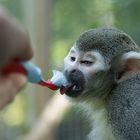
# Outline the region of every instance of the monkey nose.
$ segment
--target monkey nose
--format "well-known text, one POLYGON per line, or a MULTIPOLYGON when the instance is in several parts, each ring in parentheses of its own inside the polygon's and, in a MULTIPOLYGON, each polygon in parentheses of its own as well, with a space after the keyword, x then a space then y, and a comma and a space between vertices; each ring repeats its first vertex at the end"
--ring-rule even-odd
POLYGON ((75 74, 79 72, 79 70, 78 69, 74 69, 73 70, 72 69, 70 73, 72 74, 75 74))

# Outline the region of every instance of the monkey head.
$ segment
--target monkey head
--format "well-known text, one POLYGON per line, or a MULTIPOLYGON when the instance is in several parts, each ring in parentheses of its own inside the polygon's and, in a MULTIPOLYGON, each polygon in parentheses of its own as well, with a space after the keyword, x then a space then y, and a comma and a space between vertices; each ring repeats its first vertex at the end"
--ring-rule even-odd
POLYGON ((129 36, 125 33, 115 28, 99 28, 95 29, 92 29, 85 32, 81 34, 70 50, 67 56, 65 57, 64 62, 64 72, 70 84, 67 86, 62 88, 66 89, 65 90, 65 94, 71 97, 80 98, 81 99, 96 97, 103 97, 107 96, 116 84, 123 76, 125 72, 132 69, 133 66, 133 68, 138 64, 133 65, 129 65, 128 61, 133 60, 131 59, 136 60, 137 56, 139 57, 139 48, 131 38, 130 36, 129 36))

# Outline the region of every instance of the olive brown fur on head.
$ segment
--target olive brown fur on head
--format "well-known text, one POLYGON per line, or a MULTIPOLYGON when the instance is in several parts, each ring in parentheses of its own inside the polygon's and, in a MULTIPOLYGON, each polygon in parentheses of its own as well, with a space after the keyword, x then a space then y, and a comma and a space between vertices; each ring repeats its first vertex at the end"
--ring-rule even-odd
POLYGON ((77 41, 76 40, 76 45, 79 49, 80 50, 87 51, 96 50, 103 54, 103 57, 104 55, 106 61, 108 62, 120 54, 131 51, 139 51, 139 49, 137 45, 130 36, 116 28, 112 27, 102 27, 104 28, 91 29, 81 34, 77 41))

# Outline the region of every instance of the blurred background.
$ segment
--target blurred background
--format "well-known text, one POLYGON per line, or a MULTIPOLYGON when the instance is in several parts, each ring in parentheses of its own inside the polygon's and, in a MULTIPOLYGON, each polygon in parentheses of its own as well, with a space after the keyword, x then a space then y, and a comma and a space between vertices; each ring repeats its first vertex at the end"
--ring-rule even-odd
MULTIPOLYGON (((34 57, 32 61, 42 68, 43 75, 46 79, 52 76, 51 69, 57 69, 61 70, 63 65, 63 59, 76 39, 82 32, 91 28, 94 28, 102 26, 115 26, 123 30, 130 35, 136 42, 139 46, 140 42, 139 35, 140 37, 140 20, 139 16, 140 10, 140 0, 128 0, 126 1, 118 0, 47 0, 0 0, 0 4, 8 9, 10 13, 18 19, 29 33, 35 53, 34 57)), ((29 83, 26 89, 18 95, 13 103, 0 112, 0 140, 85 140, 90 127, 88 120, 84 117, 84 113, 79 111, 74 103, 72 103, 63 96, 57 93, 52 92, 46 88, 35 85, 29 83)))

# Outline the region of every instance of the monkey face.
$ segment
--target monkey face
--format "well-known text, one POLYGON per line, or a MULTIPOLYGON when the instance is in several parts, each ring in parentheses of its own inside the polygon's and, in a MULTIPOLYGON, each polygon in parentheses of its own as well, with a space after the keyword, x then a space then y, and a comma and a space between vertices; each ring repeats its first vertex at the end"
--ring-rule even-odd
POLYGON ((67 78, 69 83, 68 86, 62 88, 65 92, 65 94, 71 97, 77 97, 87 95, 87 93, 94 92, 94 93, 96 92, 99 87, 100 89, 101 83, 103 83, 104 82, 102 78, 103 78, 105 74, 106 73, 101 71, 106 71, 104 70, 108 69, 104 61, 104 59, 99 52, 95 51, 96 50, 91 51, 83 52, 85 51, 80 51, 76 45, 74 45, 71 49, 67 56, 65 57, 64 62, 64 72, 67 78))

